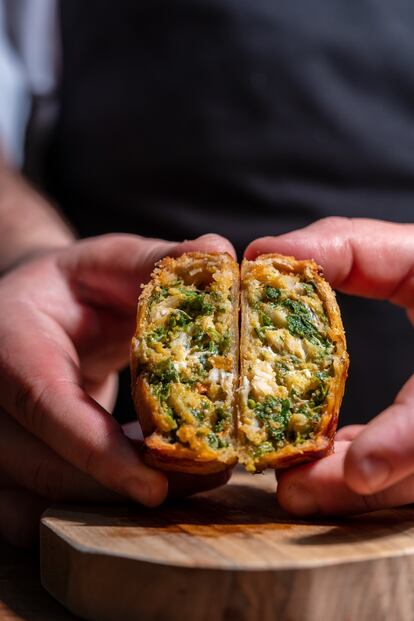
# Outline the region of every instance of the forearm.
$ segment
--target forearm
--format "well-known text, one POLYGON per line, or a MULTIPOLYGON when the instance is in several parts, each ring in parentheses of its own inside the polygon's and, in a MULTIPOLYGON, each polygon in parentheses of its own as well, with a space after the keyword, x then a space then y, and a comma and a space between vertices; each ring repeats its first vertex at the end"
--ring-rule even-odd
POLYGON ((32 188, 17 171, 12 170, 0 154, 0 274, 28 257, 52 249, 70 245, 74 239, 74 234, 59 214, 48 201, 32 188))

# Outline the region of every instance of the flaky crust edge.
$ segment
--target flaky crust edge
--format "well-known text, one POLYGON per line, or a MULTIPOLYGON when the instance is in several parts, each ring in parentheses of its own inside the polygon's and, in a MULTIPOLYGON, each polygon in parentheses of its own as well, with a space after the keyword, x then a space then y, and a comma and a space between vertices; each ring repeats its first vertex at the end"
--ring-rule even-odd
POLYGON ((159 283, 160 275, 165 269, 174 273, 181 267, 193 267, 195 261, 208 261, 216 258, 218 267, 225 261, 227 266, 232 270, 234 277, 232 296, 234 302, 231 340, 234 365, 233 370, 234 375, 233 386, 233 410, 234 429, 237 425, 235 400, 238 380, 239 334, 238 324, 239 320, 239 284, 240 278, 239 267, 235 260, 227 253, 204 253, 192 252, 184 254, 177 258, 166 257, 156 264, 149 281, 143 288, 139 299, 137 311, 136 330, 132 342, 130 360, 132 397, 137 415, 144 435, 143 456, 145 463, 151 466, 162 470, 206 475, 223 471, 233 466, 237 461, 237 457, 224 461, 201 456, 191 449, 174 445, 168 445, 155 433, 158 427, 157 420, 157 415, 159 407, 156 399, 152 394, 144 373, 140 372, 134 352, 134 339, 143 337, 145 333, 145 315, 149 300, 155 287, 159 283))
POLYGON ((315 460, 333 453, 334 441, 349 365, 349 358, 346 347, 346 339, 339 307, 337 303, 335 293, 324 278, 322 268, 311 259, 305 260, 298 260, 293 257, 272 253, 257 256, 256 261, 243 260, 241 267, 241 320, 239 393, 238 405, 240 409, 240 400, 242 381, 245 371, 245 359, 244 355, 249 343, 245 309, 247 304, 243 284, 243 280, 251 266, 255 265, 257 260, 269 260, 279 269, 288 273, 303 273, 307 268, 310 272, 312 280, 315 284, 319 295, 323 302, 330 325, 329 336, 336 345, 335 366, 335 377, 328 398, 328 406, 322 418, 318 432, 315 438, 306 442, 297 447, 288 446, 276 453, 269 453, 255 461, 257 473, 267 468, 284 469, 305 462, 315 460))

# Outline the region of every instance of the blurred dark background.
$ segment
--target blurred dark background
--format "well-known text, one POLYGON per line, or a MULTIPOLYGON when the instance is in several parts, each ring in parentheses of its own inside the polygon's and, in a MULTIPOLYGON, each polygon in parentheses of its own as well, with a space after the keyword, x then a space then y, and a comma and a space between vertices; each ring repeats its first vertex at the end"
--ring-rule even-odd
MULTIPOLYGON (((210 232, 221 233, 234 243, 241 258, 245 246, 257 236, 281 234, 330 215, 376 218, 399 222, 414 222, 414 2, 406 0, 363 2, 356 0, 313 0, 309 6, 301 0, 278 2, 271 0, 130 0, 73 0, 60 3, 59 29, 62 45, 60 82, 57 100, 58 115, 45 150, 42 171, 36 158, 36 175, 28 157, 27 172, 38 178, 82 236, 121 231, 179 240, 210 232)), ((413 369, 414 333, 402 310, 384 303, 339 296, 352 364, 340 423, 365 422, 388 405, 413 369)), ((129 391, 129 375, 124 372, 115 416, 124 421, 133 416, 129 391)))

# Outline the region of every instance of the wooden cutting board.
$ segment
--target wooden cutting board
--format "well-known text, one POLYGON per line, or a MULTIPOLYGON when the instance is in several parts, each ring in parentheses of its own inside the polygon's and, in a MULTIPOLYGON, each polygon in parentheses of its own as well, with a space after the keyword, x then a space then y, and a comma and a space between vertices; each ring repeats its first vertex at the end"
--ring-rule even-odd
POLYGON ((226 487, 173 503, 156 510, 147 510, 137 507, 62 506, 50 509, 43 517, 41 528, 41 571, 43 584, 52 595, 78 616, 97 621, 332 621, 412 621, 414 617, 414 510, 409 508, 379 512, 337 521, 304 521, 292 519, 278 509, 274 497, 274 477, 272 473, 255 476, 237 473, 226 487))

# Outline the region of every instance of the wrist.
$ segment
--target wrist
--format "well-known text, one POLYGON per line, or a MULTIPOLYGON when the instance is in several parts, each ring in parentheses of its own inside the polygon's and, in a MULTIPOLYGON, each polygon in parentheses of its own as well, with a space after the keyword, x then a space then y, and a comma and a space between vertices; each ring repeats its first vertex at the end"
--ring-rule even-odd
POLYGON ((0 273, 6 272, 25 261, 52 251, 69 246, 75 241, 75 235, 68 224, 43 196, 34 189, 17 173, 3 165, 0 163, 0 273))

